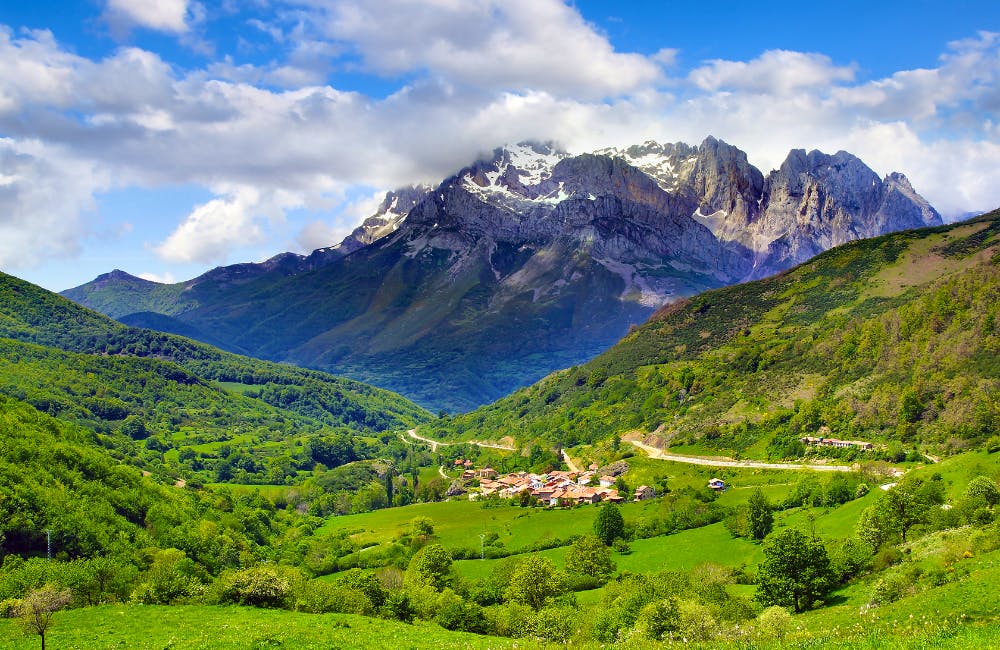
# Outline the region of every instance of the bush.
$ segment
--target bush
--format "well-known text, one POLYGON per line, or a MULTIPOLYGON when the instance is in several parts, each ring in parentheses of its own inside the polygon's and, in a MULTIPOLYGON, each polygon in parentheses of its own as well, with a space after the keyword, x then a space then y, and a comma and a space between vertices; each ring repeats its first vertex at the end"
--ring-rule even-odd
POLYGON ((831 553, 831 569, 837 581, 842 583, 852 579, 864 573, 872 564, 873 549, 868 543, 858 537, 850 537, 831 553))
POLYGON ((376 610, 368 596, 360 590, 334 585, 324 581, 314 580, 305 584, 299 589, 295 602, 295 610, 311 613, 344 613, 371 616, 376 610))
POLYGON ((408 594, 402 591, 390 591, 387 595, 384 603, 379 614, 385 618, 395 619, 408 623, 412 621, 416 613, 409 598, 408 594))
POLYGON ((872 590, 869 602, 871 606, 879 606, 891 603, 914 592, 914 586, 912 581, 909 577, 902 574, 890 574, 878 580, 872 590))
POLYGON ((507 604, 490 607, 484 610, 489 626, 490 633, 499 636, 514 638, 520 638, 535 635, 535 611, 530 607, 520 603, 507 603, 507 604))
POLYGON ((262 565, 256 567, 224 573, 219 580, 219 602, 270 608, 283 608, 289 605, 296 581, 302 576, 295 570, 269 565, 262 565))
POLYGON ((678 630, 679 620, 679 611, 677 602, 675 598, 669 598, 652 602, 643 607, 636 622, 636 629, 646 638, 654 640, 665 640, 674 631, 678 630))
POLYGON ((713 639, 718 631, 718 624, 710 609, 703 605, 690 601, 681 601, 678 610, 678 634, 688 641, 705 641, 713 639))
POLYGON ((488 629, 488 624, 482 608, 474 603, 465 601, 455 596, 454 600, 449 598, 441 605, 433 620, 447 630, 471 632, 484 635, 488 629))
POLYGON ((786 608, 778 606, 771 606, 763 611, 757 618, 757 630, 759 635, 765 639, 782 641, 786 635, 791 623, 791 615, 786 608))
POLYGON ((205 572, 181 551, 176 549, 166 549, 152 551, 153 558, 151 564, 131 596, 134 601, 145 604, 170 604, 185 601, 200 595, 205 590, 201 579, 205 572))
POLYGON ((12 618, 16 617, 21 609, 22 604, 22 600, 17 598, 9 598, 4 600, 0 601, 0 618, 12 618))
POLYGON ((578 614, 576 609, 566 606, 549 606, 539 611, 536 618, 536 635, 550 641, 564 643, 571 638, 578 614))
POLYGON ((359 569, 355 568, 348 571, 339 577, 337 584, 348 589, 358 591, 365 595, 370 602, 376 609, 381 607, 385 603, 386 592, 379 578, 375 575, 370 573, 366 573, 359 569))

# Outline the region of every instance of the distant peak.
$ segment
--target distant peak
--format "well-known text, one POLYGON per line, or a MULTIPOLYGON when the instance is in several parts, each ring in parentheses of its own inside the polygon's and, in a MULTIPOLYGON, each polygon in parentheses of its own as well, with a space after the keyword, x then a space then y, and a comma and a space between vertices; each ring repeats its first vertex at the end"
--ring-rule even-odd
POLYGON ((119 269, 115 269, 107 273, 99 275, 94 281, 125 280, 131 281, 150 282, 119 269))

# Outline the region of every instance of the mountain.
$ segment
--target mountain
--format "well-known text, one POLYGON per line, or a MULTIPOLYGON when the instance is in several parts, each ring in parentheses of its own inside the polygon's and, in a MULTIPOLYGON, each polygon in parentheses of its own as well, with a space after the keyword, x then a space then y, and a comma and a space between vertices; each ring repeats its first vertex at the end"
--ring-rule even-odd
POLYGON ((984 446, 1000 427, 1000 210, 959 224, 903 232, 844 244, 784 273, 761 280, 710 291, 663 308, 616 345, 584 365, 555 373, 538 383, 470 413, 429 423, 420 432, 427 437, 490 439, 511 435, 522 449, 534 443, 553 448, 606 443, 614 437, 626 436, 653 446, 695 445, 695 453, 753 458, 795 458, 803 454, 800 436, 821 436, 877 443, 891 455, 910 448, 940 455, 984 446))
POLYGON ((149 286, 117 271, 63 294, 118 318, 142 311, 171 315, 170 331, 180 331, 179 322, 212 336, 226 348, 264 358, 328 370, 395 390, 428 407, 464 410, 491 401, 554 370, 582 362, 601 352, 663 305, 700 292, 781 271, 833 245, 893 230, 941 223, 940 216, 896 173, 880 179, 852 154, 792 151, 781 168, 764 177, 739 149, 711 137, 698 146, 655 143, 572 156, 550 144, 524 143, 495 150, 432 189, 416 187, 390 193, 376 214, 338 246, 318 250, 308 256, 281 255, 260 265, 221 267, 182 284, 149 286))
POLYGON ((148 435, 161 435, 169 449, 182 431, 196 431, 202 443, 232 438, 235 431, 257 431, 262 437, 274 441, 318 432, 335 426, 361 436, 409 426, 427 418, 428 413, 397 395, 350 380, 314 371, 237 356, 179 336, 129 327, 13 276, 0 273, 0 391, 46 412, 105 433, 115 431, 129 417, 142 420, 148 435))

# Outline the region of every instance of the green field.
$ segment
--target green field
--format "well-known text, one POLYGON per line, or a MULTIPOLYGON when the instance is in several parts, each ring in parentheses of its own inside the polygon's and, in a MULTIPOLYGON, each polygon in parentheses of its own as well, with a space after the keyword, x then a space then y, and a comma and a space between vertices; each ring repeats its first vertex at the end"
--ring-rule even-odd
MULTIPOLYGON (((687 570, 706 562, 736 567, 742 564, 755 565, 761 558, 760 546, 739 538, 735 538, 719 523, 674 534, 630 542, 631 552, 627 554, 614 553, 613 558, 619 571, 629 571, 635 573, 648 573, 666 570, 687 570)), ((458 573, 470 579, 480 579, 488 575, 499 560, 459 560, 454 565, 458 573)), ((539 552, 538 555, 552 559, 559 568, 563 567, 568 547, 560 547, 539 552)))
MULTIPOLYGON (((88 650, 126 648, 130 650, 194 649, 215 650, 261 650, 275 648, 306 650, 362 648, 394 650, 438 647, 480 649, 518 648, 517 640, 446 631, 434 624, 424 623, 413 625, 373 618, 343 614, 311 614, 244 607, 108 605, 60 612, 56 616, 54 625, 46 639, 48 648, 63 650, 88 650)), ((25 637, 12 621, 0 619, 0 647, 11 650, 33 650, 39 647, 38 637, 25 637)))

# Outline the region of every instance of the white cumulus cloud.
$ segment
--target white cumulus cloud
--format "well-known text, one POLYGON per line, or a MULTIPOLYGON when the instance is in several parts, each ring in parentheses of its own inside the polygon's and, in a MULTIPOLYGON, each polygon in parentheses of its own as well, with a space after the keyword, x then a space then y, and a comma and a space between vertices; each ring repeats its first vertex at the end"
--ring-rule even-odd
MULTIPOLYGON (((616 52, 607 39, 588 24, 574 8, 558 0, 346 0, 334 3, 302 1, 319 11, 315 23, 326 36, 348 43, 359 53, 369 70, 396 75, 421 70, 455 83, 485 89, 540 90, 554 94, 587 97, 616 96, 657 81, 661 73, 656 63, 641 55, 616 52)), ((661 58, 670 58, 665 51, 661 58)))
MULTIPOLYGON (((179 214, 177 223, 159 233, 153 250, 164 259, 208 263, 238 260, 247 245, 292 240, 305 249, 333 244, 374 210, 374 205, 345 202, 348 188, 388 188, 416 182, 437 182, 495 146, 530 138, 555 140, 574 153, 652 139, 696 143, 710 133, 742 148, 764 172, 779 165, 791 148, 853 151, 880 173, 906 172, 916 189, 947 214, 1000 206, 1000 89, 1000 37, 987 32, 947 45, 935 67, 899 71, 882 79, 859 80, 856 66, 820 54, 772 50, 747 61, 708 60, 689 72, 677 70, 678 54, 667 46, 651 56, 619 52, 570 5, 552 1, 437 0, 420 3, 405 0, 322 2, 291 0, 298 24, 287 33, 292 46, 285 59, 258 65, 222 60, 186 70, 145 49, 123 46, 98 59, 77 55, 47 32, 0 29, 0 261, 11 267, 76 253, 96 226, 95 194, 114 188, 181 186, 208 188, 214 197, 179 214), (325 80, 328 67, 351 67, 402 79, 386 97, 337 88, 325 80), (300 209, 313 223, 284 228, 287 213, 300 209)), ((146 17, 144 25, 190 25, 191 5, 171 19, 146 17)))
POLYGON ((700 89, 710 91, 725 89, 770 94, 784 95, 802 88, 817 87, 827 88, 834 84, 853 81, 855 74, 854 65, 836 65, 826 55, 782 50, 768 50, 753 60, 747 61, 713 60, 691 72, 690 79, 700 89))
POLYGON ((105 11, 105 17, 112 29, 126 31, 132 27, 136 26, 173 34, 182 34, 188 30, 189 6, 188 0, 108 0, 105 11))

